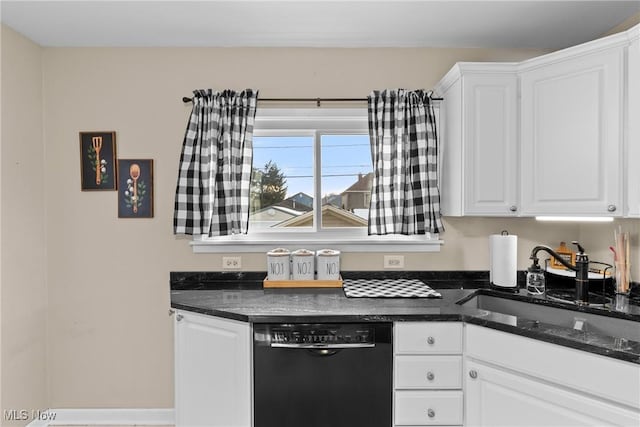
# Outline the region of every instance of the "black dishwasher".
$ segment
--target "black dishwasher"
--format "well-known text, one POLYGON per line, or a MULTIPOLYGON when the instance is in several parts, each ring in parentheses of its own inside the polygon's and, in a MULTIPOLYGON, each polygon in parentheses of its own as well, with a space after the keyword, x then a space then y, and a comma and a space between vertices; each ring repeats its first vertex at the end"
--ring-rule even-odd
POLYGON ((392 323, 342 323, 338 324, 254 324, 254 427, 388 427, 392 425, 392 323))

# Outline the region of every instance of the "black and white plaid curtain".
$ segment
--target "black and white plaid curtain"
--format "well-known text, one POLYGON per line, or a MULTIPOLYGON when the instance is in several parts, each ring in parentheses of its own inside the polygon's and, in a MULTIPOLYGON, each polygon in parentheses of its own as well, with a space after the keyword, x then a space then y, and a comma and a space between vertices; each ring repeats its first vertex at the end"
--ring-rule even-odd
POLYGON ((431 99, 431 93, 422 90, 410 91, 400 89, 396 90, 373 91, 368 98, 369 131, 370 135, 374 177, 372 186, 369 216, 369 235, 403 234, 408 235, 444 232, 441 220, 437 165, 438 149, 435 114, 431 99))
POLYGON ((184 138, 175 198, 174 223, 174 234, 180 234, 216 236, 243 233, 247 233, 249 216, 249 198, 253 150, 252 138, 258 92, 250 89, 239 92, 228 90, 218 92, 210 90, 194 90, 193 107, 184 138))

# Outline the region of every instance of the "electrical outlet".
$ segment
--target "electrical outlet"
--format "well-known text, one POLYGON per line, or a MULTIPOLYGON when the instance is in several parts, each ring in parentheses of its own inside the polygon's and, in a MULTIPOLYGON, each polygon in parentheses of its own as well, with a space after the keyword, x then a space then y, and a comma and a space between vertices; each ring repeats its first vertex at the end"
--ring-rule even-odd
POLYGON ((383 267, 386 269, 397 269, 404 268, 404 256, 402 255, 385 255, 384 258, 383 267))
POLYGON ((222 257, 222 267, 224 270, 233 269, 238 269, 242 268, 241 257, 237 256, 239 257, 222 257))

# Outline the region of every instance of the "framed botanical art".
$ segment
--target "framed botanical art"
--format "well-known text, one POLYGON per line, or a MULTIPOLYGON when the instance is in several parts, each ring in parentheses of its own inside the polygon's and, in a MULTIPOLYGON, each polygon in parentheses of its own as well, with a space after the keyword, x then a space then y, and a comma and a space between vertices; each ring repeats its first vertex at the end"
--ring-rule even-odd
POLYGON ((116 190, 117 181, 116 148, 116 143, 115 132, 111 131, 105 131, 101 132, 80 132, 81 179, 81 190, 107 190, 111 191, 116 190))
POLYGON ((118 159, 118 218, 153 218, 153 159, 118 159))

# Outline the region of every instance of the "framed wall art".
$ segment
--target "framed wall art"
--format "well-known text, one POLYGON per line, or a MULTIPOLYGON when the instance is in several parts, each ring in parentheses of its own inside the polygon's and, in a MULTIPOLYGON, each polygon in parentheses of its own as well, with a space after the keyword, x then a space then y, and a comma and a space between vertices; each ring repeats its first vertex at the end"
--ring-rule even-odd
POLYGON ((154 201, 153 198, 153 159, 118 159, 118 218, 152 218, 154 201))
POLYGON ((114 131, 106 131, 102 132, 80 132, 81 180, 81 191, 102 190, 107 190, 111 191, 116 190, 117 181, 116 158, 116 140, 114 131))

